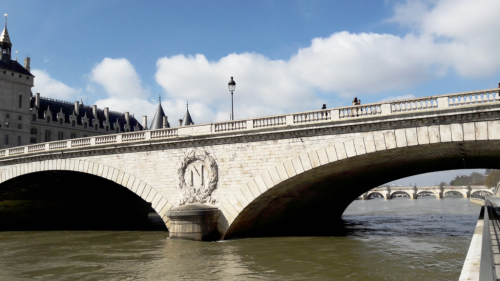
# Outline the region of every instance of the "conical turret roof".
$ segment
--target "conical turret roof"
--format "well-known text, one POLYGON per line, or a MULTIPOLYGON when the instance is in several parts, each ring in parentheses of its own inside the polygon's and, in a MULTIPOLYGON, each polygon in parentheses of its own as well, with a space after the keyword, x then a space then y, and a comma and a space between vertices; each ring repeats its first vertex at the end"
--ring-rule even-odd
POLYGON ((157 110, 154 117, 152 121, 149 129, 152 130, 159 129, 163 128, 163 117, 166 116, 161 105, 161 101, 158 106, 157 110))
POLYGON ((9 33, 8 32, 7 27, 6 25, 2 32, 0 36, 0 43, 6 43, 12 45, 12 43, 10 39, 9 33))
POLYGON ((182 122, 181 126, 187 126, 191 125, 191 123, 195 124, 194 123, 192 119, 188 109, 188 104, 187 107, 185 115, 182 122))

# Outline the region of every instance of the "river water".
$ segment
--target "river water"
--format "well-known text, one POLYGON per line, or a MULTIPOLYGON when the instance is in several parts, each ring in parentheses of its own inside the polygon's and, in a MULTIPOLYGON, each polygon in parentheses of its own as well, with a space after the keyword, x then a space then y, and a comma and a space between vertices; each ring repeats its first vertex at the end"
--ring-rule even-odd
POLYGON ((414 200, 401 198, 386 201, 379 199, 353 202, 343 215, 348 235, 340 237, 283 237, 243 239, 219 242, 197 242, 168 240, 168 233, 163 231, 50 231, 0 232, 0 280, 399 280, 458 280, 481 207, 463 198, 447 198, 439 200, 430 197, 414 200))

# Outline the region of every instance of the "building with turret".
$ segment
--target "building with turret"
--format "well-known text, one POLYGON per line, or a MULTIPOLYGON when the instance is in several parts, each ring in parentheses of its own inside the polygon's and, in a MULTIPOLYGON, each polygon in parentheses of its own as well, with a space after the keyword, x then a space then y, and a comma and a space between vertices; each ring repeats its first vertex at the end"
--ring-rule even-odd
POLYGON ((96 105, 86 106, 78 101, 74 103, 41 97, 39 93, 33 96, 31 89, 34 85, 35 76, 30 71, 30 57, 25 58, 23 66, 11 57, 12 51, 12 44, 6 24, 0 36, 0 51, 1 55, 0 66, 0 149, 36 143, 100 135, 143 130, 143 126, 132 116, 128 112, 122 113, 108 110, 109 108, 99 109, 96 105))

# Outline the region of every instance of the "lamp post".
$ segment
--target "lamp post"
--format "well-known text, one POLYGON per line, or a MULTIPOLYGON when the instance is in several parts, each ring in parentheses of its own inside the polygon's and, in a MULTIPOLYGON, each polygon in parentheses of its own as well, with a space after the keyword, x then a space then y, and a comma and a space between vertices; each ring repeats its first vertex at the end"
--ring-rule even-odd
POLYGON ((233 93, 235 89, 236 85, 236 83, 233 79, 233 77, 231 77, 231 79, 228 84, 229 91, 231 92, 231 120, 234 120, 234 116, 233 103, 233 93))

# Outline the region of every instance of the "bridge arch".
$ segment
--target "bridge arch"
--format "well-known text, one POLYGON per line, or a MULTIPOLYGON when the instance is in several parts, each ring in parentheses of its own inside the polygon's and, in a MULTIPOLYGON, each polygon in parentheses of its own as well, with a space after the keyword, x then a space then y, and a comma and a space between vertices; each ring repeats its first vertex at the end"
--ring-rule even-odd
POLYGON ((422 190, 417 192, 417 196, 421 194, 433 194, 435 197, 440 198, 441 198, 442 194, 438 193, 440 192, 429 190, 422 190))
POLYGON ((342 214, 349 204, 362 194, 373 187, 397 179, 430 172, 469 168, 498 168, 500 157, 496 149, 500 143, 500 121, 490 121, 430 126, 424 126, 402 129, 376 131, 364 136, 340 142, 306 153, 282 163, 256 176, 231 195, 225 198, 220 207, 223 214, 219 219, 219 227, 227 238, 243 236, 260 236, 290 234, 298 235, 303 234, 314 235, 316 227, 318 233, 324 233, 333 230, 333 223, 340 220, 342 214), (337 192, 342 195, 342 201, 331 195, 337 192), (299 225, 309 224, 313 226, 300 229, 299 225))
POLYGON ((398 191, 400 190, 392 192, 391 193, 390 198, 393 199, 391 198, 395 198, 398 196, 396 195, 402 194, 407 195, 408 198, 411 198, 411 196, 408 192, 404 191, 398 191))
POLYGON ((148 203, 151 203, 152 208, 161 216, 163 221, 169 229, 170 223, 165 213, 172 208, 172 205, 159 191, 136 176, 116 168, 91 161, 72 159, 52 159, 48 160, 18 164, 0 173, 0 185, 5 182, 28 174, 49 171, 67 171, 78 172, 92 175, 109 180, 128 189, 148 203))
POLYGON ((475 190, 471 192, 471 198, 474 195, 487 196, 492 195, 492 191, 490 190, 484 189, 482 190, 475 190))

